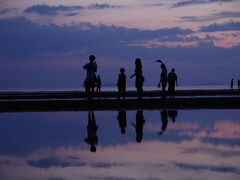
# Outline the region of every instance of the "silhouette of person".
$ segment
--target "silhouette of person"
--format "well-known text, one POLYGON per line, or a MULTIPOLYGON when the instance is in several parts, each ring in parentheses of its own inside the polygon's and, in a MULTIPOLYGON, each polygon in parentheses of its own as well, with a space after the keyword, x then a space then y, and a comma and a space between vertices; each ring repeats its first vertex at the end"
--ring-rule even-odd
POLYGON ((168 114, 169 118, 171 118, 173 123, 177 122, 176 121, 176 118, 178 114, 178 111, 176 110, 168 110, 168 114))
POLYGON ((177 76, 175 72, 175 69, 172 69, 170 73, 168 75, 168 90, 170 97, 171 99, 171 97, 174 98, 175 89, 175 85, 178 86, 177 80, 177 76))
POLYGON ((120 110, 122 111, 118 111, 118 116, 117 117, 119 124, 119 126, 121 130, 121 134, 125 134, 126 130, 125 129, 127 125, 126 116, 126 111, 120 110))
POLYGON ((162 98, 165 98, 166 96, 166 88, 168 79, 167 74, 167 69, 164 63, 160 60, 156 60, 156 62, 160 62, 161 64, 160 66, 162 71, 161 72, 160 76, 160 80, 158 84, 158 87, 162 86, 162 98))
POLYGON ((92 98, 94 94, 94 90, 96 78, 96 75, 95 74, 97 70, 97 65, 95 61, 95 57, 94 55, 90 55, 89 58, 90 63, 88 63, 82 67, 86 70, 87 70, 87 76, 85 80, 86 81, 85 84, 85 88, 87 91, 88 98, 92 98))
POLYGON ((143 111, 137 111, 136 116, 136 124, 132 123, 131 123, 134 128, 135 128, 136 134, 136 142, 139 143, 142 141, 143 133, 143 126, 145 122, 143 114, 143 111))
POLYGON ((123 99, 125 99, 126 85, 126 75, 124 74, 125 70, 126 69, 122 68, 121 67, 120 72, 117 83, 118 91, 118 98, 119 100, 122 95, 123 99))
POLYGON ((233 77, 230 83, 230 88, 233 89, 234 84, 234 80, 233 77))
POLYGON ((161 113, 161 118, 162 124, 161 131, 158 132, 159 135, 162 135, 165 130, 166 130, 168 122, 168 114, 167 110, 163 110, 159 112, 161 113))
POLYGON ((83 85, 84 89, 85 89, 85 93, 89 92, 88 91, 88 87, 86 86, 88 86, 85 78, 83 85))
POLYGON ((240 80, 238 80, 238 89, 240 89, 240 80))
POLYGON ((98 92, 99 93, 101 89, 102 85, 102 81, 99 75, 98 75, 96 79, 96 85, 97 89, 96 90, 96 94, 98 92))
POLYGON ((98 137, 96 133, 97 133, 98 126, 96 125, 96 121, 94 116, 94 112, 92 111, 91 113, 89 110, 88 115, 88 119, 87 132, 87 136, 84 140, 86 143, 90 145, 90 151, 92 152, 96 152, 96 146, 98 143, 98 137))
POLYGON ((139 58, 138 57, 135 61, 135 73, 129 78, 133 78, 135 75, 136 80, 135 78, 135 86, 137 90, 138 96, 140 98, 142 98, 143 86, 143 82, 145 81, 145 77, 144 79, 142 72, 142 68, 141 59, 139 58))

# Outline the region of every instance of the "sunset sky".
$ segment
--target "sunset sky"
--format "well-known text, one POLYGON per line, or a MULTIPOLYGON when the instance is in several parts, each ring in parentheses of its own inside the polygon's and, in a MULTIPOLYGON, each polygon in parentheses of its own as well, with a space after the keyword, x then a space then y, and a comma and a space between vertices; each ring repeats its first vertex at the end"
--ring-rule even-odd
MULTIPOLYGON (((228 85, 232 77, 240 80, 240 0, 130 0, 97 0, 93 1, 81 0, 10 0, 6 1, 0 0, 0 89, 17 88, 62 88, 81 87, 86 73, 82 67, 88 60, 88 55, 95 54, 98 67, 98 72, 101 76, 104 85, 115 85, 120 68, 124 67, 128 77, 134 72, 134 58, 142 58, 143 71, 146 81, 144 86, 156 86, 159 80, 160 66, 154 61, 161 58, 165 63, 168 69, 175 68, 179 78, 179 85, 228 85)), ((128 78, 127 85, 132 87, 135 81, 128 78)))

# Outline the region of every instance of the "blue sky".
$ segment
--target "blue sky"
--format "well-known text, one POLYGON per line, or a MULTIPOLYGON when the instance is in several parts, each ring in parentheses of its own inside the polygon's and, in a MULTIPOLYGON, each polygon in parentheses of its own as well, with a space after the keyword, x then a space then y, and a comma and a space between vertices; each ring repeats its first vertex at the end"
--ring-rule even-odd
MULTIPOLYGON (((88 60, 89 54, 95 54, 99 69, 97 73, 102 76, 103 84, 115 84, 117 79, 120 67, 125 67, 128 76, 134 72, 134 61, 138 56, 143 62, 143 72, 146 79, 145 86, 154 86, 158 83, 160 70, 159 65, 153 62, 157 59, 163 59, 169 69, 175 68, 179 78, 179 85, 204 85, 229 84, 231 78, 240 79, 240 37, 240 2, 236 0, 178 0, 164 1, 154 0, 146 1, 140 0, 126 1, 106 0, 108 1, 62 0, 38 1, 24 0, 20 2, 15 0, 0 3, 0 89, 15 88, 63 88, 80 87, 85 77, 85 73, 82 67, 88 60)), ((132 87, 135 81, 128 79, 127 84, 132 87)))

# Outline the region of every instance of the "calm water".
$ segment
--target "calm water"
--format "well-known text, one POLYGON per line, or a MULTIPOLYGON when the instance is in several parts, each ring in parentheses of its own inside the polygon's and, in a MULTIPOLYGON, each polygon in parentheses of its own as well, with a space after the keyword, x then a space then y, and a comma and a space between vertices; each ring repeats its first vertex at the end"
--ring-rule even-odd
POLYGON ((0 180, 28 180, 32 179, 51 180, 116 180, 125 179, 129 180, 168 179, 180 179, 184 180, 189 179, 221 179, 228 180, 240 178, 240 110, 159 110, 149 111, 145 110, 143 111, 107 111, 83 112, 61 112, 5 113, 0 113, 0 180), (90 152, 91 147, 96 148, 96 152, 90 152))

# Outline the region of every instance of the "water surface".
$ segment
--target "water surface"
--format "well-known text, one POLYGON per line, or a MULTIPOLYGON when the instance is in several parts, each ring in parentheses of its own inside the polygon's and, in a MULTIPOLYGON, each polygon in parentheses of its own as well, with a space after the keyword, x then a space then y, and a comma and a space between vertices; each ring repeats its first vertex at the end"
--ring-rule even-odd
POLYGON ((240 179, 240 110, 165 110, 146 111, 148 110, 131 111, 58 112, 0 113, 0 179, 9 180, 35 179, 48 180, 61 180, 90 179, 111 180, 128 179, 126 180, 169 179, 240 179), (91 152, 92 148, 94 146, 97 152, 91 152))

